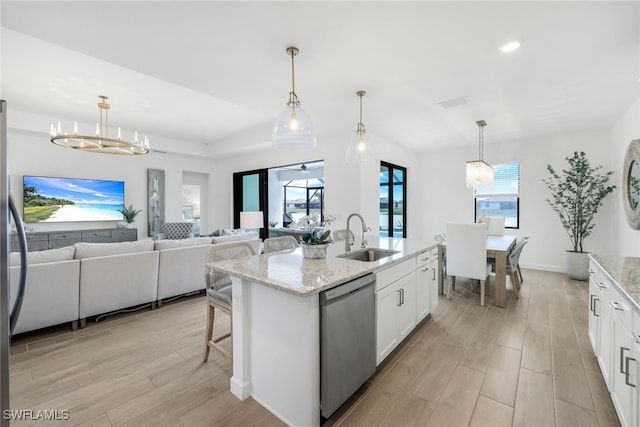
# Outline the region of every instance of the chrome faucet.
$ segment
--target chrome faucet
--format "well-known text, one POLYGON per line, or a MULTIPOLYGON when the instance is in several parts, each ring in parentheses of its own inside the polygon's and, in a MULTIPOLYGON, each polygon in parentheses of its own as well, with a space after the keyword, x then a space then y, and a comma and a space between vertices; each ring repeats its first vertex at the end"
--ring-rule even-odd
POLYGON ((367 243, 365 239, 365 235, 366 231, 372 230, 366 225, 364 218, 359 213, 353 213, 348 216, 346 228, 347 228, 345 243, 345 252, 350 252, 350 247, 353 243, 351 239, 350 224, 350 220, 353 216, 357 216, 361 221, 362 229, 362 233, 361 248, 366 248, 367 243))

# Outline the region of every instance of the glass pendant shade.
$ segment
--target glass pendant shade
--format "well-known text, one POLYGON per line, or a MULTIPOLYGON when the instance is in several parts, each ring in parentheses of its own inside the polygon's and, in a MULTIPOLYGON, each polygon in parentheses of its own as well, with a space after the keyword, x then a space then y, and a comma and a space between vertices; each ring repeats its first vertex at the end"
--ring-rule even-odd
POLYGON ((367 163, 373 163, 378 161, 376 146, 371 139, 366 136, 366 131, 362 119, 362 97, 367 94, 364 90, 360 90, 355 93, 359 97, 360 107, 360 114, 356 132, 349 144, 345 157, 345 161, 348 163, 354 163, 358 162, 367 163))
POLYGON ((494 172, 492 166, 483 161, 483 130, 486 125, 486 121, 480 120, 475 122, 479 128, 479 158, 480 159, 466 162, 466 185, 468 188, 472 188, 492 186, 494 181, 494 172))
POLYGON ((349 145, 347 150, 345 159, 347 163, 364 162, 375 162, 378 160, 376 147, 375 146, 366 135, 366 131, 356 131, 356 132, 349 145))
POLYGON ((494 175, 493 168, 483 160, 466 161, 466 184, 468 188, 472 188, 492 186, 494 181, 494 175))
POLYGON ((272 138, 273 148, 288 151, 308 151, 316 148, 316 140, 314 128, 310 118, 304 110, 298 106, 294 107, 288 103, 286 107, 277 117, 273 127, 272 138))

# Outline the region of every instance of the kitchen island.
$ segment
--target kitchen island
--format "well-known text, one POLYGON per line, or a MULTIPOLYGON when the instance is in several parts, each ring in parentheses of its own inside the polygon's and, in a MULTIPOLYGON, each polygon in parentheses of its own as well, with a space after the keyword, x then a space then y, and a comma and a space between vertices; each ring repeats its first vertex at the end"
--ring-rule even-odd
POLYGON ((370 237, 368 246, 399 251, 393 255, 371 263, 337 257, 344 252, 344 241, 329 245, 327 259, 303 259, 301 249, 259 255, 237 260, 220 261, 210 265, 217 270, 231 275, 233 290, 233 373, 230 383, 231 393, 243 400, 250 396, 289 425, 302 426, 318 426, 320 422, 320 316, 319 293, 370 273, 376 273, 409 260, 415 260, 416 256, 430 249, 435 243, 407 239, 370 237))

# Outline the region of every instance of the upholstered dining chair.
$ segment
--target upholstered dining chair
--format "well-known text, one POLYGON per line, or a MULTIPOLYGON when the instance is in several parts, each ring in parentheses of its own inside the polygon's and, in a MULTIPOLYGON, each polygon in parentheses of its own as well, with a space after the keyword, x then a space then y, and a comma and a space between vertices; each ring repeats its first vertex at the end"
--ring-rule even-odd
POLYGON ((480 281, 480 301, 482 306, 484 306, 485 293, 485 285, 491 273, 491 265, 487 264, 486 243, 486 228, 484 224, 460 224, 446 223, 447 280, 448 284, 447 289, 447 298, 451 297, 451 290, 454 285, 455 277, 464 277, 480 281))
POLYGON ((232 337, 233 328, 232 317, 232 290, 231 279, 229 275, 214 270, 209 264, 216 261, 235 259, 251 256, 256 254, 256 250, 252 244, 246 241, 233 242, 213 244, 209 248, 207 256, 207 263, 205 267, 205 283, 207 291, 207 314, 205 340, 205 349, 203 361, 207 362, 211 347, 230 360, 232 360, 232 349, 229 353, 217 343, 229 337, 231 341, 231 349, 233 348, 232 337), (216 309, 229 315, 231 323, 230 332, 221 335, 213 339, 213 334, 215 315, 216 309))
POLYGON ((292 236, 283 236, 270 238, 265 239, 263 243, 264 249, 264 253, 269 253, 291 249, 299 248, 299 244, 296 238, 292 236))

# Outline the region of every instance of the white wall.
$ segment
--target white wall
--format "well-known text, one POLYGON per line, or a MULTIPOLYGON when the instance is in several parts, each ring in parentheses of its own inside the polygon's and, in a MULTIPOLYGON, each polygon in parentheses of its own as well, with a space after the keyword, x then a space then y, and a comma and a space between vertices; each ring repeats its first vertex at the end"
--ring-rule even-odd
MULTIPOLYGON (((8 140, 8 155, 12 194, 18 206, 22 207, 22 175, 33 175, 63 177, 96 179, 119 180, 125 181, 125 205, 133 204, 135 208, 144 210, 136 218, 134 225, 138 230, 138 239, 147 237, 147 168, 165 169, 165 221, 180 221, 182 217, 182 187, 183 171, 195 172, 209 174, 209 224, 215 223, 211 217, 213 210, 211 205, 216 198, 215 189, 210 172, 214 167, 214 163, 210 161, 155 153, 139 156, 121 156, 79 152, 54 145, 49 140, 47 134, 21 131, 11 127, 9 123, 8 140)), ((72 223, 51 223, 27 224, 28 229, 34 231, 46 231, 103 228, 113 228, 117 225, 113 222, 76 222, 72 223)))
MULTIPOLYGON (((570 249, 570 242, 557 216, 547 204, 548 190, 541 179, 547 177, 546 165, 550 164, 558 170, 566 165, 564 158, 572 154, 574 150, 585 151, 593 165, 602 164, 605 170, 612 170, 609 153, 610 134, 607 129, 597 132, 579 132, 532 140, 516 141, 506 144, 485 144, 484 159, 491 164, 499 164, 520 160, 521 169, 520 226, 519 230, 508 230, 506 234, 513 234, 519 237, 530 236, 530 243, 523 252, 521 260, 523 266, 554 271, 564 271, 564 251, 570 249)), ((473 221, 473 192, 465 186, 465 161, 477 158, 476 146, 465 149, 420 154, 420 175, 419 200, 421 216, 424 220, 418 234, 421 238, 432 239, 435 234, 444 232, 446 222, 464 222, 469 223, 473 221)), ((597 225, 593 234, 585 240, 585 251, 610 252, 609 226, 608 226, 613 194, 605 202, 595 221, 597 225)))
POLYGON ((635 139, 640 139, 640 97, 635 103, 631 105, 613 127, 611 135, 612 142, 611 147, 612 165, 616 172, 615 181, 618 187, 612 205, 612 225, 611 229, 612 241, 612 253, 618 255, 640 257, 640 230, 633 230, 628 224, 625 217, 623 201, 622 199, 624 186, 622 181, 623 177, 623 164, 626 151, 629 143, 635 139))

